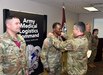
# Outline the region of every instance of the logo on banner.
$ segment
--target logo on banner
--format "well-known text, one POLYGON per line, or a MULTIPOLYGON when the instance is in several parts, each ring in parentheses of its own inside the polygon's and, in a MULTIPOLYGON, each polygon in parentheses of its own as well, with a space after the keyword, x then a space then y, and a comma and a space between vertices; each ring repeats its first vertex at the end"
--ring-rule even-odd
POLYGON ((30 75, 33 71, 34 73, 34 69, 37 69, 39 64, 38 62, 39 60, 40 52, 41 48, 39 46, 35 46, 34 48, 34 46, 30 44, 31 45, 27 45, 28 55, 28 59, 29 69, 29 73, 30 75))

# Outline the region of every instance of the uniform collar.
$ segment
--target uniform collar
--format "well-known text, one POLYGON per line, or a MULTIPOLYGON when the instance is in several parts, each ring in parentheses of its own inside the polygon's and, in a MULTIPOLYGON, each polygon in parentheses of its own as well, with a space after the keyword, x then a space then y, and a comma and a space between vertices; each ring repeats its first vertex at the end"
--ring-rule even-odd
POLYGON ((80 38, 84 36, 84 34, 80 34, 82 35, 75 36, 74 38, 79 38, 80 36, 80 38))
POLYGON ((5 34, 7 38, 9 38, 13 41, 21 41, 21 40, 18 34, 17 35, 17 40, 16 40, 7 32, 3 33, 5 34))

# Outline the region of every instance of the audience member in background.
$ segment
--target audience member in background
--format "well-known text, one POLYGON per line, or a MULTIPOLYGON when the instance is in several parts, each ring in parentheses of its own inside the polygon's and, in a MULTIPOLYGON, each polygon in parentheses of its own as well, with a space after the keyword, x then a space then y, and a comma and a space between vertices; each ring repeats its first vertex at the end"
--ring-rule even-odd
MULTIPOLYGON (((86 26, 86 30, 85 34, 88 40, 88 49, 92 51, 91 45, 92 43, 91 42, 92 38, 91 29, 91 25, 87 23, 86 26)), ((88 66, 91 67, 92 67, 92 64, 90 64, 90 59, 88 59, 88 66)))
POLYGON ((98 43, 99 40, 97 34, 98 36, 98 29, 93 29, 92 36, 92 41, 91 41, 92 43, 91 47, 92 49, 92 53, 89 59, 90 59, 91 68, 92 67, 96 67, 94 64, 94 60, 96 56, 98 43))
POLYGON ((19 32, 20 32, 20 28, 21 26, 19 18, 18 18, 14 16, 11 16, 7 18, 5 22, 6 26, 6 32, 2 35, 0 37, 0 75, 28 75, 27 72, 27 63, 26 59, 27 61, 26 56, 26 44, 23 38, 20 34, 16 34, 19 32))
POLYGON ((92 39, 91 35, 92 37, 91 32, 91 25, 87 23, 86 26, 86 30, 85 34, 88 40, 89 44, 88 45, 88 49, 91 50, 91 39, 92 39))

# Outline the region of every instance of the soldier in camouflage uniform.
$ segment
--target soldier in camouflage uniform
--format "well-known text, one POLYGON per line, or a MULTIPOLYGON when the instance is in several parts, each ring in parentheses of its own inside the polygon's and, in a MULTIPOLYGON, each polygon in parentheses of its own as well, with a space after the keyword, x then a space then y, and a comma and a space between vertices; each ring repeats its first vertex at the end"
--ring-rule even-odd
POLYGON ((91 50, 92 49, 91 46, 92 35, 91 34, 91 25, 90 24, 86 24, 86 30, 85 34, 88 40, 88 49, 91 50))
MULTIPOLYGON (((88 40, 88 49, 92 51, 92 38, 91 29, 91 25, 87 23, 86 26, 86 30, 85 34, 88 40)), ((90 62, 92 61, 90 57, 88 61, 88 66, 90 67, 94 67, 94 65, 90 62)))
POLYGON ((91 45, 92 49, 92 53, 90 59, 91 60, 90 63, 93 64, 93 67, 97 67, 94 65, 94 60, 96 56, 98 43, 99 40, 97 35, 98 33, 98 29, 93 29, 92 36, 91 44, 92 43, 91 45))
POLYGON ((58 39, 52 37, 52 39, 50 39, 52 42, 53 46, 57 48, 58 49, 60 49, 65 48, 63 49, 68 50, 67 65, 67 69, 68 75, 85 75, 87 71, 87 57, 88 45, 88 41, 84 34, 85 30, 85 24, 82 22, 78 22, 78 23, 74 25, 73 33, 74 37, 73 39, 68 39, 68 40, 64 42, 60 42, 58 39))
POLYGON ((27 69, 26 57, 25 53, 26 55, 25 47, 26 49, 26 45, 24 40, 21 35, 17 34, 20 30, 20 25, 21 27, 20 22, 20 20, 16 17, 11 16, 13 17, 8 17, 6 20, 5 25, 6 23, 6 29, 7 29, 5 33, 4 34, 0 36, 0 75, 26 75, 27 71, 26 69, 27 69))
POLYGON ((50 32, 48 36, 44 41, 41 53, 41 59, 44 66, 44 68, 47 72, 48 70, 49 75, 60 75, 61 71, 62 64, 61 63, 61 57, 62 53, 61 55, 62 51, 63 50, 54 47, 51 43, 50 38, 49 37, 52 36, 57 39, 60 40, 62 39, 60 38, 61 32, 61 24, 59 23, 54 23, 52 27, 53 28, 53 32, 51 34, 50 32))

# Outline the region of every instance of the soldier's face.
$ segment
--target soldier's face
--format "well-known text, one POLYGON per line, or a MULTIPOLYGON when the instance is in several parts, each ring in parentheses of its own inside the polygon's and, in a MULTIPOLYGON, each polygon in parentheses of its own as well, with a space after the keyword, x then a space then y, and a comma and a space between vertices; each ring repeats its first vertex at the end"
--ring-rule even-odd
POLYGON ((95 31, 94 34, 96 37, 98 35, 98 31, 95 31))
POLYGON ((11 18, 13 19, 9 20, 7 24, 8 24, 7 28, 12 32, 16 33, 20 32, 20 26, 21 28, 20 20, 17 18, 11 18))
POLYGON ((54 28, 54 32, 59 36, 61 35, 62 29, 61 31, 61 27, 62 26, 58 25, 54 28))
POLYGON ((91 31, 91 25, 90 24, 86 24, 86 31, 89 32, 91 31))

